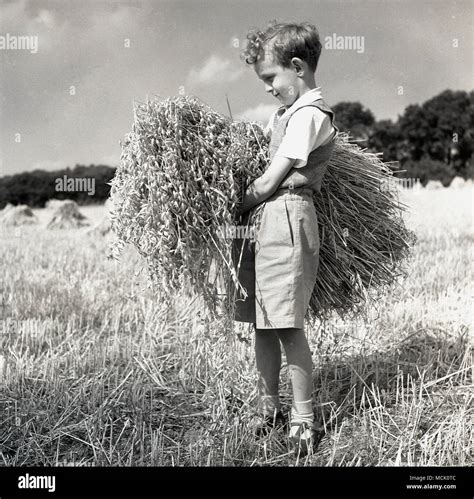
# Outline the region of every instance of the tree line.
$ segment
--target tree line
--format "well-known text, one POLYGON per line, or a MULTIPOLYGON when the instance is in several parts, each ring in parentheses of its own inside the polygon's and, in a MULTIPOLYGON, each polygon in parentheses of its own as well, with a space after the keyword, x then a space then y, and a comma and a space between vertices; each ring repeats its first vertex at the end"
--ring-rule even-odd
POLYGON ((109 183, 115 175, 116 168, 104 165, 75 165, 75 167, 52 171, 37 170, 6 176, 0 178, 0 210, 8 203, 16 205, 23 204, 39 208, 44 207, 49 199, 71 199, 82 205, 105 202, 111 192, 109 183), (94 189, 92 197, 89 190, 68 189, 68 181, 74 184, 74 180, 83 180, 92 178, 94 182, 94 189), (66 176, 67 182, 63 181, 66 176))

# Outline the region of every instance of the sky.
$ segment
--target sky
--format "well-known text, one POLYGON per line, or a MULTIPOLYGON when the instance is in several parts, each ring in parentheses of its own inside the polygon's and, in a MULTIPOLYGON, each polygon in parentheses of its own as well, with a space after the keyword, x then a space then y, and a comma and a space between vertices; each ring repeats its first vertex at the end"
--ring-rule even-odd
POLYGON ((342 101, 358 101, 373 112, 377 119, 396 119, 409 104, 421 103, 446 89, 470 91, 473 87, 472 36, 473 2, 469 0, 324 0, 107 0, 33 0, 0 0, 0 176, 38 169, 53 170, 77 164, 105 164, 116 167, 120 160, 120 142, 132 127, 134 101, 144 102, 148 96, 170 97, 182 93, 197 96, 220 113, 228 114, 226 94, 234 117, 265 122, 280 102, 265 92, 253 69, 240 60, 239 52, 244 45, 247 32, 254 28, 264 29, 270 19, 282 22, 310 22, 318 28, 323 48, 316 75, 316 82, 330 107, 342 101), (359 47, 331 48, 330 41, 336 37, 358 37, 359 47), (18 37, 26 37, 28 44, 20 49, 13 47, 18 37))

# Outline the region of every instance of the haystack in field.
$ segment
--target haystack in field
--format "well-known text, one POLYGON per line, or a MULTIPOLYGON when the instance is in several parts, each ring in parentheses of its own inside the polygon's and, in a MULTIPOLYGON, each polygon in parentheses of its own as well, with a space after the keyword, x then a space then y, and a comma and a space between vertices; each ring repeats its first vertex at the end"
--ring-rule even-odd
MULTIPOLYGON (((236 122, 214 111, 195 97, 177 97, 164 100, 155 99, 135 107, 133 128, 122 144, 121 163, 112 181, 111 195, 114 205, 112 228, 119 238, 112 248, 117 258, 125 243, 132 243, 147 262, 152 280, 164 299, 172 299, 174 293, 187 286, 203 296, 212 315, 218 316, 220 309, 232 318, 236 289, 245 295, 232 263, 232 240, 222 236, 221 227, 238 224, 235 213, 247 186, 269 166, 268 141, 260 124, 244 121, 236 122), (216 281, 224 281, 227 293, 219 295, 216 281), (209 278, 213 266, 215 279, 209 278)), ((379 155, 366 152, 351 142, 346 134, 340 134, 320 190, 314 199, 320 225, 320 268, 307 315, 307 319, 324 318, 336 311, 341 317, 364 311, 369 297, 375 299, 403 273, 402 265, 414 240, 414 234, 405 227, 401 212, 406 208, 399 202, 396 190, 384 188, 392 177, 391 169, 380 160, 379 155)), ((251 221, 257 227, 263 203, 253 210, 251 221)))
POLYGON ((57 208, 70 200, 64 199, 51 199, 47 201, 45 205, 45 208, 49 209, 53 209, 56 210, 57 208))
POLYGON ((14 205, 10 204, 12 203, 7 203, 5 207, 1 210, 0 211, 0 220, 2 219, 5 214, 13 208, 14 208, 14 205))
POLYGON ((428 181, 424 189, 431 190, 443 189, 444 187, 440 180, 431 180, 429 181, 428 181))
POLYGON ((51 220, 50 221, 47 226, 48 229, 71 229, 78 228, 89 225, 87 218, 79 211, 77 204, 74 201, 68 200, 59 205, 56 209, 51 220))
POLYGON ((459 176, 455 176, 451 182, 449 187, 452 188, 456 189, 463 188, 466 186, 466 180, 459 176))
POLYGON ((36 216, 31 209, 31 208, 26 205, 19 205, 6 209, 2 210, 2 215, 0 219, 1 223, 6 226, 17 226, 37 224, 38 220, 36 216))
POLYGON ((2 210, 0 210, 1 213, 4 213, 8 211, 12 208, 14 208, 15 205, 12 204, 8 202, 2 210))

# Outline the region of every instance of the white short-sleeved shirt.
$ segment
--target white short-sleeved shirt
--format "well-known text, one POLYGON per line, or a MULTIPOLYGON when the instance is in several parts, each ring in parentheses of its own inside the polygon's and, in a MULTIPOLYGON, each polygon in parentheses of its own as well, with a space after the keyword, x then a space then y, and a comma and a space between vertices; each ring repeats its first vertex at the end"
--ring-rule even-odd
MULTIPOLYGON (((288 122, 284 137, 275 155, 295 159, 297 160, 293 166, 295 168, 300 168, 306 165, 308 156, 314 149, 329 142, 336 131, 332 124, 329 116, 321 110, 312 106, 310 107, 304 107, 300 109, 292 115, 288 122)), ((320 86, 309 91, 301 96, 292 105, 282 113, 282 108, 277 109, 270 117, 269 121, 264 131, 265 134, 271 134, 274 119, 276 114, 280 114, 280 119, 300 105, 308 104, 321 97, 320 86)))

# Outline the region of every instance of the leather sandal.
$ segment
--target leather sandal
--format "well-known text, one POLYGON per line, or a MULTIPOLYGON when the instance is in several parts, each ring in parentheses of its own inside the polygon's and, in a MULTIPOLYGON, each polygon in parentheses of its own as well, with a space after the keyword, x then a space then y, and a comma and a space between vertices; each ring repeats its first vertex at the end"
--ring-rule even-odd
POLYGON ((311 427, 308 423, 291 422, 290 426, 293 427, 298 426, 299 428, 296 434, 290 437, 290 440, 296 451, 299 452, 300 456, 304 456, 308 454, 310 449, 315 452, 325 434, 324 428, 319 421, 314 421, 311 427), (305 430, 310 430, 310 437, 308 437, 308 431, 305 430))
POLYGON ((297 431, 294 435, 290 435, 290 441, 293 446, 295 450, 300 456, 304 456, 308 454, 311 448, 312 451, 313 449, 315 433, 312 427, 308 423, 302 422, 292 422, 290 425, 291 428, 298 427, 297 431))

